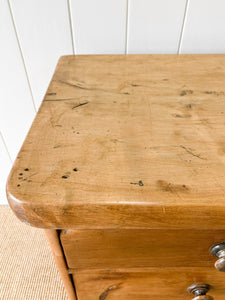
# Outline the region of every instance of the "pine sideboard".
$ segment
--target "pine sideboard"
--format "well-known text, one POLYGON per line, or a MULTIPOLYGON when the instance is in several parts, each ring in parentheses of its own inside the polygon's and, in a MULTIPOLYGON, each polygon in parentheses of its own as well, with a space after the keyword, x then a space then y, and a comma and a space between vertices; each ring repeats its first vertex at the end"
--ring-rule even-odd
POLYGON ((10 206, 19 219, 29 225, 44 229, 66 290, 70 300, 136 300, 157 299, 161 300, 190 299, 225 300, 225 209, 225 55, 71 55, 60 58, 44 99, 10 173, 7 185, 7 195, 10 206))

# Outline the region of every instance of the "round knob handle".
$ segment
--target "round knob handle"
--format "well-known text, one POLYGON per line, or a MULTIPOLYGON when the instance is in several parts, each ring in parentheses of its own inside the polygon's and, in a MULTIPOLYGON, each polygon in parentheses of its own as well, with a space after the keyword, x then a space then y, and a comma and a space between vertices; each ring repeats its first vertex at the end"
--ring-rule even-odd
POLYGON ((193 300, 213 300, 213 298, 211 296, 207 295, 201 295, 203 296, 198 296, 192 299, 193 300))
POLYGON ((215 263, 215 267, 218 271, 223 272, 225 272, 225 242, 214 245, 214 246, 211 247, 210 252, 212 255, 218 258, 219 258, 215 263))
POLYGON ((205 294, 210 290, 210 285, 202 283, 196 283, 198 284, 194 284, 188 287, 188 289, 187 289, 189 293, 194 295, 197 296, 192 299, 194 300, 212 300, 214 299, 210 296, 205 294))

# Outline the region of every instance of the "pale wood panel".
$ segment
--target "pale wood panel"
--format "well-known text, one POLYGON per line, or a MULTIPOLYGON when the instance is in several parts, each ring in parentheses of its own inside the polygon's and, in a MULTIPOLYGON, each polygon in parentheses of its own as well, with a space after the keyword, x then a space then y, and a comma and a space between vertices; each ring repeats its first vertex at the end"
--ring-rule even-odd
POLYGON ((7 201, 5 189, 6 189, 6 182, 8 175, 10 171, 11 165, 12 165, 7 151, 4 144, 0 132, 0 205, 9 203, 7 201))
POLYGON ((177 53, 178 49, 180 36, 183 22, 186 0, 145 0, 130 0, 129 3, 128 34, 128 53, 177 53))
POLYGON ((75 0, 71 2, 71 6, 73 30, 75 45, 75 52, 78 54, 112 54, 125 53, 126 31, 126 6, 127 0, 95 0, 97 1, 89 0, 75 0))
POLYGON ((120 299, 125 300, 144 300, 148 299, 163 300, 189 300, 195 297, 187 292, 187 288, 194 283, 205 283, 211 285, 211 288, 207 295, 213 296, 215 300, 224 300, 225 291, 224 284, 224 273, 219 272, 212 268, 181 268, 151 268, 129 269, 105 270, 88 270, 76 271, 73 275, 76 287, 77 295, 79 300, 116 300, 120 299))
POLYGON ((37 1, 33 0, 10 0, 14 17, 18 35, 25 61, 36 105, 38 107, 42 100, 59 57, 64 54, 72 54, 72 44, 68 12, 67 1, 57 0, 41 0, 37 1))
POLYGON ((42 105, 17 159, 8 184, 8 196, 13 209, 20 218, 40 227, 57 228, 129 228, 219 228, 224 228, 225 209, 224 211, 225 154, 224 133, 225 129, 224 116, 224 93, 225 55, 81 55, 77 56, 65 56, 61 58, 42 105))
POLYGON ((183 40, 181 46, 181 53, 225 53, 225 40, 224 36, 225 28, 225 0, 189 0, 186 22, 184 27, 184 31, 183 40))
POLYGON ((23 141, 33 119, 35 114, 35 111, 30 92, 21 56, 11 18, 7 1, 1 0, 0 3, 0 78, 0 129, 3 135, 12 159, 14 160, 18 151, 23 141))

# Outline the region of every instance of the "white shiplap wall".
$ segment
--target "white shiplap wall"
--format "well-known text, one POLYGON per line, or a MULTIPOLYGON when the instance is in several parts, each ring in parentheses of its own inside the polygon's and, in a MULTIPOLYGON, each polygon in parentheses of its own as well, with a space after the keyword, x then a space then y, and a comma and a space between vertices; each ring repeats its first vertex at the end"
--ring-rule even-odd
POLYGON ((36 107, 38 108, 45 93, 50 79, 55 67, 57 61, 60 55, 65 54, 72 54, 72 46, 70 26, 69 15, 67 1, 59 0, 10 0, 12 13, 18 38, 21 48, 32 92, 36 107))
POLYGON ((127 5, 127 0, 71 0, 71 14, 73 33, 74 47, 76 54, 121 54, 125 53, 126 33, 126 25, 127 17, 126 13, 127 5))
POLYGON ((185 10, 186 0, 171 0, 167 1, 163 0, 129 0, 128 33, 128 53, 177 53, 179 46, 180 37, 181 33, 185 10))
POLYGON ((225 53, 225 0, 189 0, 186 17, 183 38, 181 48, 181 53, 225 53))
POLYGON ((6 179, 12 164, 29 128, 46 90, 59 57, 68 54, 110 54, 145 53, 225 53, 225 0, 94 0, 0 0, 0 204, 6 204, 5 189, 6 179))

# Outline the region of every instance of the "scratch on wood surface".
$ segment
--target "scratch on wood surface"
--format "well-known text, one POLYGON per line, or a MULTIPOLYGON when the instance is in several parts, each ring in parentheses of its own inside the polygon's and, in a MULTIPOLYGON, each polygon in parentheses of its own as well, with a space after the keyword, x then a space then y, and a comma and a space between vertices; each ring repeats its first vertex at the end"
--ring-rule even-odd
POLYGON ((70 98, 62 98, 50 99, 46 99, 43 101, 48 102, 61 101, 72 100, 76 100, 76 98, 74 97, 70 98))
POLYGON ((34 173, 28 176, 26 176, 26 178, 30 178, 36 175, 37 174, 39 173, 37 172, 34 173))
POLYGON ((118 289, 121 284, 120 282, 119 284, 115 285, 113 285, 109 287, 99 296, 99 300, 105 300, 109 293, 113 290, 118 289))
POLYGON ((142 186, 144 186, 144 184, 142 180, 139 180, 139 182, 130 182, 130 184, 142 186))
POLYGON ((83 106, 89 103, 87 100, 86 102, 80 103, 72 107, 72 109, 74 109, 78 107, 83 106))
POLYGON ((129 95, 130 93, 128 92, 124 92, 111 89, 113 90, 111 90, 103 89, 98 87, 90 86, 92 87, 88 86, 86 86, 79 84, 81 83, 76 83, 60 80, 57 81, 59 82, 66 85, 76 88, 89 91, 95 91, 107 93, 112 94, 124 94, 129 95))
POLYGON ((45 95, 53 96, 51 95, 56 95, 56 93, 52 92, 50 92, 45 95))
POLYGON ((110 92, 103 89, 92 87, 84 86, 83 84, 83 86, 79 83, 72 83, 67 81, 59 80, 57 81, 59 82, 66 85, 76 88, 79 88, 80 89, 93 91, 94 90, 99 91, 110 92))
POLYGON ((179 146, 182 148, 188 153, 193 156, 203 160, 206 160, 206 158, 201 157, 201 155, 200 154, 196 154, 194 153, 188 148, 182 145, 179 146))
POLYGON ((116 142, 120 143, 124 143, 126 142, 116 139, 112 139, 110 140, 114 143, 118 143, 116 142))
POLYGON ((192 116, 189 114, 182 114, 184 115, 178 114, 172 114, 173 117, 178 118, 189 118, 192 116))
MULTIPOLYGON (((127 82, 127 85, 130 85, 132 87, 143 87, 151 89, 152 87, 153 86, 141 83, 133 83, 127 82)), ((148 80, 147 83, 150 84, 156 84, 157 82, 152 80, 148 80)))
POLYGON ((73 83, 66 81, 62 80, 58 80, 58 82, 59 82, 66 85, 71 86, 76 88, 85 89, 92 90, 90 88, 83 86, 78 82, 74 83, 73 83))

